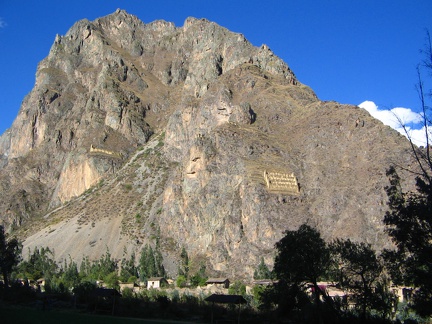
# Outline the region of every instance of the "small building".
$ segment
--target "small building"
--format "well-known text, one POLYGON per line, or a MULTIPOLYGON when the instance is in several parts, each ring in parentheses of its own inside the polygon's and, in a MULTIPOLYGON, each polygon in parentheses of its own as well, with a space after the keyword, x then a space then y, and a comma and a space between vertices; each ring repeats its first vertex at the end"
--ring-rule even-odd
POLYGON ((35 286, 37 290, 37 291, 41 292, 45 292, 45 286, 46 282, 45 278, 40 278, 35 281, 35 286))
POLYGON ((153 288, 156 289, 160 288, 164 285, 168 284, 167 280, 165 278, 161 277, 152 277, 147 280, 147 289, 153 288))
POLYGON ((412 287, 398 286, 393 286, 391 287, 393 292, 396 296, 397 297, 399 302, 408 302, 412 300, 414 290, 412 287))
POLYGON ((135 292, 139 291, 139 285, 135 283, 119 283, 120 292, 124 292, 122 291, 127 288, 133 290, 131 291, 135 292))
MULTIPOLYGON (((322 295, 325 295, 329 297, 333 300, 339 300, 349 304, 349 297, 350 293, 345 290, 340 288, 338 283, 330 282, 317 282, 318 289, 321 291, 320 295, 321 293, 320 299, 324 301, 324 296, 322 295)), ((308 293, 310 294, 314 294, 315 292, 315 288, 312 283, 308 283, 308 293)))
POLYGON ((206 282, 207 287, 210 288, 211 286, 215 286, 219 288, 223 288, 227 289, 229 288, 230 282, 228 278, 209 278, 206 282))
POLYGON ((334 286, 329 286, 331 287, 327 287, 326 292, 328 296, 334 300, 340 300, 346 302, 348 302, 348 298, 349 294, 348 292, 342 289, 338 288, 334 286))

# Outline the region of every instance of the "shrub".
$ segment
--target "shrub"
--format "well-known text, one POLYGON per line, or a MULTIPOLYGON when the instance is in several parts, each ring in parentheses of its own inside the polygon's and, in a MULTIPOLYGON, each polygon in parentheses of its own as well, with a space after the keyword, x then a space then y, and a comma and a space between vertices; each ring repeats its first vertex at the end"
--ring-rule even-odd
POLYGON ((246 286, 240 281, 236 281, 229 287, 228 292, 231 295, 246 295, 246 286))
POLYGON ((177 278, 176 283, 177 287, 184 288, 186 285, 186 279, 183 275, 179 275, 177 278))

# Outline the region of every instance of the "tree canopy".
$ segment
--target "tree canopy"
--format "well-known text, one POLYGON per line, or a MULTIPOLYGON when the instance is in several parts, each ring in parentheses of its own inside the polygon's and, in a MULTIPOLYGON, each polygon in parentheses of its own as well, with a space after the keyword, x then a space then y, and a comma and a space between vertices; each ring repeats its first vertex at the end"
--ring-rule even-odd
POLYGON ((265 263, 263 257, 261 257, 261 260, 257 268, 258 269, 255 269, 253 277, 255 279, 270 279, 271 277, 271 272, 265 263))
POLYGON ((276 245, 278 253, 275 259, 274 271, 278 278, 292 283, 305 283, 307 282, 316 283, 321 276, 327 271, 330 260, 330 254, 325 242, 321 237, 319 231, 303 223, 297 231, 286 231, 284 236, 276 245))
POLYGON ((389 177, 390 184, 386 189, 389 200, 389 209, 384 218, 386 229, 396 246, 396 250, 387 251, 386 256, 393 281, 414 287, 414 298, 413 307, 419 315, 432 316, 432 181, 432 166, 430 138, 431 117, 428 102, 432 96, 432 86, 428 91, 424 81, 431 81, 423 78, 425 70, 428 77, 432 76, 432 45, 430 33, 427 32, 425 49, 423 50, 424 60, 417 68, 418 76, 417 88, 420 100, 421 113, 423 120, 423 127, 426 137, 426 144, 424 148, 417 148, 411 140, 407 130, 407 135, 410 140, 413 154, 416 160, 419 171, 416 177, 416 190, 407 192, 402 189, 401 180, 394 166, 390 167, 387 173, 389 177))
POLYGON ((391 301, 392 295, 383 287, 387 287, 386 277, 383 275, 384 263, 372 248, 370 244, 353 242, 349 239, 345 240, 336 239, 330 246, 334 268, 335 278, 341 287, 349 291, 351 300, 355 302, 355 307, 360 313, 362 319, 365 320, 368 314, 372 309, 384 313, 384 317, 390 313, 392 305, 391 301))
POLYGON ((141 256, 139 260, 139 265, 138 267, 141 280, 145 281, 146 280, 151 277, 163 277, 166 275, 165 270, 163 264, 163 259, 160 251, 158 245, 156 245, 155 251, 150 245, 146 245, 141 252, 141 256))
POLYGON ((432 182, 428 182, 423 178, 417 177, 417 192, 403 192, 401 188, 400 179, 393 167, 388 172, 390 179, 390 185, 387 189, 390 210, 385 215, 384 222, 387 226, 387 231, 393 240, 396 246, 396 250, 387 251, 386 255, 393 280, 397 283, 415 287, 414 296, 414 309, 421 315, 432 315, 432 279, 431 275, 432 271, 432 182))
POLYGON ((20 242, 16 238, 8 239, 7 235, 4 230, 4 226, 0 226, 0 268, 3 278, 5 286, 8 287, 9 285, 9 279, 12 272, 14 268, 22 259, 21 254, 22 246, 20 242))
POLYGON ((319 232, 308 225, 304 224, 294 231, 286 231, 284 236, 280 241, 276 243, 277 254, 275 258, 274 267, 273 271, 275 278, 279 280, 278 288, 279 302, 279 307, 283 306, 286 310, 293 309, 308 300, 304 298, 307 285, 311 284, 315 293, 315 304, 317 308, 317 313, 320 317, 320 295, 322 293, 318 285, 318 281, 328 270, 330 263, 330 252, 325 242, 321 237, 319 232))
POLYGON ((261 294, 263 298, 263 302, 268 304, 268 298, 286 311, 297 309, 305 311, 316 316, 315 320, 322 322, 331 322, 340 320, 345 316, 359 317, 363 323, 373 314, 377 314, 383 319, 389 318, 394 305, 394 299, 388 288, 388 282, 384 273, 384 263, 369 244, 353 242, 349 240, 337 239, 330 243, 326 243, 316 229, 305 224, 300 226, 298 230, 285 232, 285 236, 276 244, 277 253, 274 264, 273 275, 279 282, 273 290, 264 290, 261 294), (355 304, 354 308, 348 308, 346 301, 332 299, 329 295, 328 284, 318 284, 318 280, 329 281, 345 291, 350 303, 355 304), (311 312, 312 308, 316 312, 311 312))

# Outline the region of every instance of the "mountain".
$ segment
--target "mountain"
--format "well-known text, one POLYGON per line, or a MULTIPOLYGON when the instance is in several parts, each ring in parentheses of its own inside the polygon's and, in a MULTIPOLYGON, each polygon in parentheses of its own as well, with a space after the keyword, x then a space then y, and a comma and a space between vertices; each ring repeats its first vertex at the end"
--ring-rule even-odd
POLYGON ((256 48, 242 36, 205 19, 188 18, 181 28, 163 20, 146 24, 122 10, 93 21, 80 20, 63 36, 57 35, 48 56, 37 66, 35 87, 25 98, 13 126, 0 137, 0 187, 3 198, 0 202, 1 223, 24 240, 24 252, 36 246, 48 246, 54 249, 58 260, 71 257, 79 262, 84 255, 97 259, 108 249, 115 258, 140 250, 144 244, 158 245, 164 257, 165 266, 172 275, 176 273, 181 249, 185 247, 195 268, 204 262, 211 274, 250 278, 262 256, 270 266, 274 255, 274 245, 288 229, 292 230, 305 223, 315 226, 327 240, 337 237, 369 242, 378 249, 390 245, 389 240, 383 231, 382 217, 387 209, 385 187, 388 183, 385 170, 391 165, 404 166, 400 175, 408 189, 414 183, 410 172, 416 168, 408 141, 358 107, 319 100, 311 89, 299 82, 290 68, 265 45, 256 48))

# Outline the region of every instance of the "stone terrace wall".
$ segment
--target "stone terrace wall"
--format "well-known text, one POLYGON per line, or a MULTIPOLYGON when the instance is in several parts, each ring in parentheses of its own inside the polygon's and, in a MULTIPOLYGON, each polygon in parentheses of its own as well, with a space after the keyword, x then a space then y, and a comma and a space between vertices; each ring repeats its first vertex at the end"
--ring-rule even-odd
POLYGON ((294 174, 290 173, 276 172, 264 170, 263 174, 264 180, 269 191, 274 191, 287 193, 292 194, 299 194, 299 186, 296 178, 294 174))

